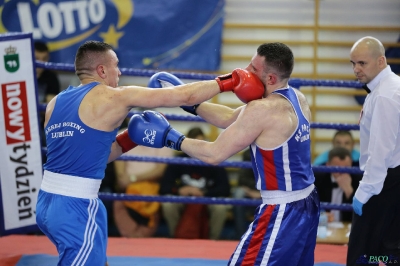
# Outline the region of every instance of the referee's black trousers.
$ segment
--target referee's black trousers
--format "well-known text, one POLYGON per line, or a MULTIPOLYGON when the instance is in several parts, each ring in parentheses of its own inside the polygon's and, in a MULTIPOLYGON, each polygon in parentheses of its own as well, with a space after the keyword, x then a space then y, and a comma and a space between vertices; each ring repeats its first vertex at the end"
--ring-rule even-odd
POLYGON ((353 212, 353 217, 351 231, 349 239, 347 259, 347 266, 360 265, 365 265, 374 261, 378 258, 385 260, 391 260, 390 265, 400 265, 400 166, 388 169, 387 176, 385 180, 383 188, 380 194, 371 197, 367 203, 362 207, 362 216, 359 216, 353 212))

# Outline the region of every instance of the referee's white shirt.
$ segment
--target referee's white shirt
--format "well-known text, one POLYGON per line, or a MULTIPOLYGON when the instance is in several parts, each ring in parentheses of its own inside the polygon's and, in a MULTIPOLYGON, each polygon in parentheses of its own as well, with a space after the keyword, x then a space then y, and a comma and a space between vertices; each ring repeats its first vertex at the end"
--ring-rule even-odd
POLYGON ((362 203, 366 203, 372 196, 380 193, 383 187, 388 168, 393 168, 400 165, 400 77, 391 71, 390 66, 386 66, 367 86, 371 91, 366 98, 360 120, 360 169, 364 171, 363 177, 355 194, 356 198, 362 203))

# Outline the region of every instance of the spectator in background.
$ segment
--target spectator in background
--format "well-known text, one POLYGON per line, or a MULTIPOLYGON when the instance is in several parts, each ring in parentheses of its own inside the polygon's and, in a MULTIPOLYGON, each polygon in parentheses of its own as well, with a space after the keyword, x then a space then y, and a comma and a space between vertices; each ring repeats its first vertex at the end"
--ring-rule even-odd
MULTIPOLYGON (((354 148, 355 143, 352 135, 350 131, 344 130, 338 130, 335 134, 332 140, 332 146, 335 147, 343 147, 347 149, 351 153, 352 165, 353 166, 359 166, 359 162, 360 152, 354 148)), ((315 158, 313 165, 323 165, 327 164, 329 151, 326 151, 315 158)))
MULTIPOLYGON (((353 197, 357 189, 362 176, 361 174, 337 173, 314 172, 315 179, 315 183, 321 202, 326 202, 334 204, 352 203, 353 197)), ((336 147, 329 151, 327 166, 348 167, 352 167, 352 159, 349 150, 343 147, 336 147)), ((328 216, 330 222, 337 221, 350 222, 352 219, 352 212, 347 211, 331 210, 328 216)))
MULTIPOLYGON (((38 87, 38 97, 39 103, 43 103, 47 104, 50 100, 60 92, 60 85, 59 80, 56 73, 50 70, 45 69, 41 68, 36 68, 36 75, 38 87)), ((35 61, 48 62, 50 57, 48 46, 43 42, 39 41, 35 41, 34 46, 35 61)))
MULTIPOLYGON (((134 238, 137 237, 150 237, 154 235, 158 228, 160 213, 159 214, 160 202, 126 201, 113 201, 113 210, 114 222, 117 230, 121 236, 134 238)), ((117 191, 128 194, 147 195, 152 196, 159 195, 159 182, 164 173, 167 164, 152 162, 128 161, 117 160, 114 162, 117 175, 117 191)), ((173 150, 168 148, 154 149, 143 146, 139 146, 125 153, 125 155, 130 155, 156 157, 173 157, 173 150)))
MULTIPOLYGON (((198 204, 189 204, 165 202, 161 203, 163 216, 167 223, 171 237, 186 238, 200 238, 219 239, 222 230, 226 220, 229 205, 212 204, 208 205, 198 204), (208 236, 203 235, 208 233, 208 236)), ((165 173, 161 181, 160 194, 165 195, 193 196, 200 197, 228 197, 230 194, 230 186, 227 173, 225 169, 220 167, 212 166, 177 165, 172 164, 167 166, 165 173)), ((195 127, 188 131, 187 137, 190 138, 204 140, 205 136, 201 128, 195 127)), ((179 157, 188 157, 185 153, 179 157)))
MULTIPOLYGON (((46 69, 40 68, 36 68, 37 87, 38 100, 39 104, 46 104, 54 97, 60 92, 60 84, 57 76, 55 72, 46 69)), ((50 58, 50 55, 48 47, 45 42, 39 41, 34 41, 34 49, 35 61, 48 62, 50 58)), ((39 133, 40 135, 42 148, 46 146, 46 141, 43 124, 45 119, 43 111, 39 115, 39 133)), ((42 155, 42 163, 45 163, 47 158, 43 152, 42 155)))
MULTIPOLYGON (((233 197, 236 199, 245 199, 243 198, 252 199, 261 199, 260 191, 256 189, 254 174, 252 168, 242 168, 239 170, 238 185, 233 191, 233 197)), ((253 206, 235 205, 233 208, 235 228, 238 239, 245 233, 250 222, 248 221, 252 221, 257 206, 253 206), (251 219, 248 217, 251 216, 251 219)), ((242 155, 242 161, 251 161, 250 149, 246 149, 242 155)))

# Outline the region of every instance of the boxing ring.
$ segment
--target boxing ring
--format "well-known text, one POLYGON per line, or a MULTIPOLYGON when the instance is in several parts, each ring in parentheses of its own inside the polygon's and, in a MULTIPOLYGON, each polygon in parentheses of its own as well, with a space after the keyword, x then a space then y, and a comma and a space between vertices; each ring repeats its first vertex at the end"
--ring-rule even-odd
MULTIPOLYGON (((239 241, 213 240, 194 240, 159 238, 155 237, 151 238, 131 239, 110 237, 107 253, 110 265, 208 265, 212 266, 225 265, 239 241)), ((55 247, 44 235, 14 234, 0 237, 0 266, 17 265, 55 265, 57 260, 57 253, 55 247)), ((103 200, 146 201, 214 204, 247 205, 255 206, 260 204, 261 200, 221 198, 158 196, 133 195, 110 193, 99 193, 99 198, 103 200)), ((335 266, 344 265, 347 251, 346 245, 339 245, 317 244, 315 255, 315 265, 335 266)), ((288 84, 299 89, 303 86, 309 86, 357 88, 362 86, 359 82, 319 80, 291 79, 288 84)), ((196 159, 184 158, 170 158, 122 155, 118 160, 133 160, 145 162, 156 162, 170 164, 180 164, 205 166, 208 165, 196 159)), ((311 123, 311 128, 328 129, 359 130, 358 125, 352 124, 326 123, 311 123)), ((313 172, 334 172, 363 173, 358 167, 343 168, 337 167, 313 166, 313 172)), ((75 66, 64 64, 35 62, 35 67, 47 68, 52 70, 72 72, 75 66)), ((181 79, 206 80, 215 79, 215 75, 209 74, 170 72, 181 79)), ((166 118, 170 121, 195 122, 205 122, 201 118, 188 115, 177 115, 165 113, 166 118)), ((153 70, 127 69, 121 68, 122 75, 130 76, 149 77, 157 72, 153 70)), ((220 164, 221 167, 238 168, 251 168, 251 162, 235 161, 227 161, 220 164)), ((321 209, 352 211, 352 206, 348 204, 338 205, 322 202, 321 209)), ((38 105, 39 113, 45 110, 46 105, 38 105)), ((132 111, 129 115, 136 113, 132 111)))

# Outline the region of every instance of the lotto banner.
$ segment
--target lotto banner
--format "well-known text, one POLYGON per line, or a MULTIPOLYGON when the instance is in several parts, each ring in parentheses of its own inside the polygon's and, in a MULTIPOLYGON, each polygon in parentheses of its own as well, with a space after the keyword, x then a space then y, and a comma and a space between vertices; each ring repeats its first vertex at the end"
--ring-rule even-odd
POLYGON ((120 60, 120 67, 129 68, 139 68, 211 71, 219 70, 224 9, 225 0, 82 0, 78 1, 52 0, 22 0, 0 1, 0 32, 32 32, 34 38, 47 42, 51 53, 51 61, 55 62, 73 64, 77 48, 86 40, 94 40, 103 41, 113 46, 120 60))
POLYGON ((33 62, 32 34, 24 34, 10 33, 8 34, 0 34, 0 86, 1 90, 0 97, 0 163, 0 235, 21 232, 26 232, 36 228, 36 221, 35 212, 38 192, 41 184, 42 174, 41 148, 39 135, 37 105, 35 85, 36 81, 33 62))

